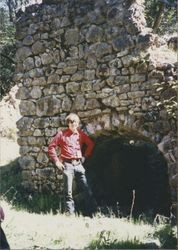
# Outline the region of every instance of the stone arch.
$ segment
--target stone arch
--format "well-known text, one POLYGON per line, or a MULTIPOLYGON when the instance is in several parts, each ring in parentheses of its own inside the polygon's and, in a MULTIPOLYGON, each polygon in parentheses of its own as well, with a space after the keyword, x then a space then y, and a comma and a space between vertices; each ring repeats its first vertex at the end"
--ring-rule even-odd
POLYGON ((149 213, 153 215, 159 213, 168 216, 170 211, 171 201, 168 173, 168 166, 165 157, 159 150, 156 144, 148 138, 133 130, 123 129, 120 131, 100 131, 100 133, 96 135, 96 146, 92 156, 86 164, 87 172, 98 205, 104 208, 108 206, 116 210, 116 214, 120 209, 120 212, 128 215, 134 198, 134 208, 133 213, 138 215, 142 213, 149 213))

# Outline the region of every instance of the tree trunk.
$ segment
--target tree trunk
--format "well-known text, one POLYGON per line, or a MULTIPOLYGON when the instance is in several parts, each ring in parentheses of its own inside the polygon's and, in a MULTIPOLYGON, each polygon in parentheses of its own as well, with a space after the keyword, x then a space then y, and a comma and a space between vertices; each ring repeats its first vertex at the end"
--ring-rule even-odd
POLYGON ((7 0, 6 3, 8 7, 9 15, 10 22, 13 22, 14 20, 13 16, 13 12, 14 10, 12 6, 13 6, 13 1, 9 0, 7 0))
POLYGON ((158 29, 163 17, 165 7, 165 3, 161 2, 163 3, 160 3, 159 9, 154 23, 153 26, 153 32, 156 33, 157 32, 157 28, 158 29))

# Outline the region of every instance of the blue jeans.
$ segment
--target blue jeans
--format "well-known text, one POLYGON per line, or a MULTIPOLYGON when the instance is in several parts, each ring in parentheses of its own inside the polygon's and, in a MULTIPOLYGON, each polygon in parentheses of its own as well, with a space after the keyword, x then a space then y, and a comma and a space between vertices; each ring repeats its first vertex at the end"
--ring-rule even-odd
POLYGON ((6 236, 2 228, 1 227, 0 225, 0 249, 4 249, 9 250, 10 248, 9 244, 8 244, 6 236))
POLYGON ((92 192, 89 186, 88 185, 85 173, 85 170, 82 164, 80 163, 77 165, 73 165, 72 163, 64 162, 65 168, 63 172, 64 184, 64 193, 65 203, 66 213, 67 211, 70 215, 71 214, 75 213, 75 206, 72 194, 72 186, 74 177, 75 177, 76 183, 80 185, 84 194, 84 196, 86 209, 90 214, 90 208, 92 204, 92 192))

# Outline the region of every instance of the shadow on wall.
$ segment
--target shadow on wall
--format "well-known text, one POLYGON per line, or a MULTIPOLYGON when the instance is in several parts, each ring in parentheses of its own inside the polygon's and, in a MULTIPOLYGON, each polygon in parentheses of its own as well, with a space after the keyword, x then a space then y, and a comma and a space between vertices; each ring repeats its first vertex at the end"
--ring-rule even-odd
POLYGON ((129 215, 132 203, 133 201, 133 215, 138 215, 142 213, 147 213, 154 216, 157 213, 169 216, 171 203, 170 198, 170 190, 168 178, 168 172, 167 163, 162 153, 158 150, 157 146, 147 140, 130 137, 118 134, 117 136, 102 136, 97 138, 95 148, 92 156, 86 163, 87 173, 97 202, 100 207, 114 207, 124 215, 129 215), (133 195, 135 192, 135 198, 133 195))

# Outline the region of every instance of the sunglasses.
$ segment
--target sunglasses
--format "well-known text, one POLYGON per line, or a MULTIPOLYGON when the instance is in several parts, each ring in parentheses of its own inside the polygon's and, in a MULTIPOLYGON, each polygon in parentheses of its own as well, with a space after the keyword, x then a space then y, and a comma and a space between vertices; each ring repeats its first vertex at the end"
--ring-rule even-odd
POLYGON ((76 120, 69 120, 66 122, 71 123, 72 123, 72 124, 76 122, 76 120))

